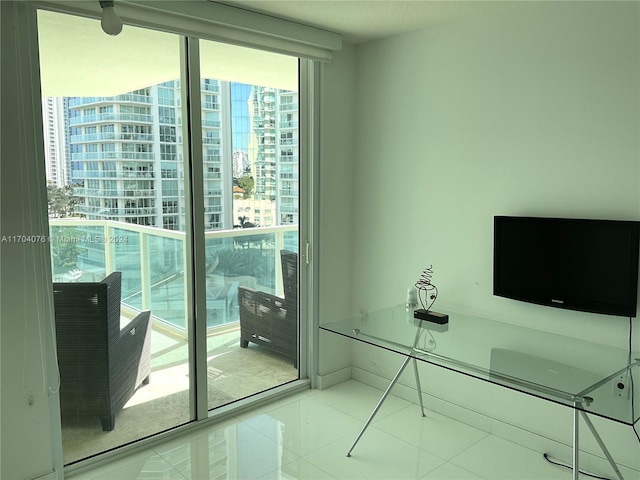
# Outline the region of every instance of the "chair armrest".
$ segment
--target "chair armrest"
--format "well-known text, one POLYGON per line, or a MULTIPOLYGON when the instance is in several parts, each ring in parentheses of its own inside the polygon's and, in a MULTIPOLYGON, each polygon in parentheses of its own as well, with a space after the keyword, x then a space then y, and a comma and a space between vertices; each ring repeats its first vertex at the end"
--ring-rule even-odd
POLYGON ((284 298, 261 291, 241 286, 238 289, 239 304, 243 307, 253 310, 253 313, 258 313, 257 307, 261 305, 275 306, 279 308, 284 308, 284 298))
POLYGON ((111 378, 115 385, 122 389, 121 396, 126 396, 127 392, 131 392, 142 381, 150 374, 151 332, 150 311, 144 311, 135 317, 120 333, 119 337, 110 350, 110 372, 111 378))
POLYGON ((262 291, 255 290, 245 287, 239 287, 238 291, 239 295, 239 302, 240 314, 242 315, 243 310, 258 317, 275 317, 284 318, 287 314, 285 299, 262 291))
POLYGON ((120 331, 120 341, 126 342, 127 338, 140 334, 144 336, 149 329, 151 311, 144 311, 139 314, 131 321, 124 326, 120 331))
POLYGON ((102 280, 100 283, 103 283, 110 284, 117 281, 117 282, 121 282, 122 272, 116 271, 114 271, 102 280))
POLYGON ((150 349, 151 330, 150 319, 151 311, 145 311, 136 316, 120 333, 119 337, 114 343, 110 349, 110 356, 112 360, 116 360, 121 364, 137 364, 144 356, 144 352, 150 349))

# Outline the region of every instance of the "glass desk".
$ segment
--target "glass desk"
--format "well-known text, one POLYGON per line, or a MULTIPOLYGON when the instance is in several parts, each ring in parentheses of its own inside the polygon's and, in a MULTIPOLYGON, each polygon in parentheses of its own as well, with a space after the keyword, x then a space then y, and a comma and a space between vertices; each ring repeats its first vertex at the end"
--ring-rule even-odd
POLYGON ((484 381, 570 407, 573 413, 573 478, 577 480, 579 473, 579 450, 578 440, 580 417, 588 426, 619 479, 623 478, 613 459, 587 414, 591 414, 631 426, 640 419, 640 405, 633 404, 640 382, 640 353, 550 333, 442 310, 449 316, 449 324, 441 325, 413 318, 413 311, 401 305, 372 312, 364 313, 344 320, 320 325, 321 329, 400 354, 406 357, 346 455, 349 456, 405 368, 412 361, 422 416, 424 411, 417 361, 423 362, 484 381), (636 392, 630 392, 635 377, 636 392))

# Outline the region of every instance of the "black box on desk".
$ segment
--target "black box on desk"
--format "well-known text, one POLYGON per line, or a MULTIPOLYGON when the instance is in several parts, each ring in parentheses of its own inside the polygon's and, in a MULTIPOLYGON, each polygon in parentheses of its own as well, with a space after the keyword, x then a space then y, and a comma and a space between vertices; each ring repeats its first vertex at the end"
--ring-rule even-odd
POLYGON ((444 325, 448 323, 449 319, 448 315, 439 312, 427 311, 423 309, 418 309, 414 311, 414 318, 417 319, 433 323, 440 325, 444 325))

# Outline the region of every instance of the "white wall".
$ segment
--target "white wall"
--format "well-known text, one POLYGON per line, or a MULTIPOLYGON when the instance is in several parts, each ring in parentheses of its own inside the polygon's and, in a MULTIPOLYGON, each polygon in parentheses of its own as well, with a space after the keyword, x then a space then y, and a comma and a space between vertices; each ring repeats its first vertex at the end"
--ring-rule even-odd
MULTIPOLYGON (((626 348, 629 322, 625 319, 566 311, 522 303, 492 296, 493 216, 497 214, 581 217, 640 220, 640 148, 638 127, 640 119, 640 14, 638 2, 514 2, 502 9, 441 24, 435 27, 357 47, 356 96, 356 149, 354 177, 354 300, 357 307, 372 309, 403 302, 406 288, 415 282, 423 268, 432 263, 439 296, 434 309, 447 308, 626 348)), ((425 371, 438 395, 491 415, 502 407, 507 421, 544 432, 559 430, 551 424, 557 418, 543 402, 525 414, 526 399, 514 400, 495 391, 496 405, 479 402, 473 391, 486 391, 486 387, 425 371), (547 415, 553 420, 532 426, 524 417, 537 421, 547 415)), ((354 365, 363 372, 380 373, 389 378, 398 365, 389 356, 361 347, 354 352, 354 365)), ((635 439, 628 428, 612 440, 627 464, 640 468, 635 439)), ((640 349, 640 323, 635 320, 635 346, 640 349)))
MULTIPOLYGON (((352 208, 355 147, 355 46, 344 43, 342 51, 334 53, 334 61, 330 64, 322 65, 320 83, 321 124, 320 133, 320 244, 318 248, 320 276, 319 293, 320 297, 319 314, 320 324, 338 320, 350 314, 353 307, 352 299, 353 291, 352 271, 354 218, 352 208)), ((325 377, 321 387, 350 377, 351 350, 349 342, 336 336, 320 332, 318 374, 325 377), (327 374, 333 374, 334 381, 328 379, 327 374)))
POLYGON ((58 380, 53 351, 53 301, 52 297, 49 246, 46 241, 25 242, 19 236, 48 236, 43 143, 40 114, 41 110, 34 11, 23 3, 1 1, 2 67, 1 215, 2 221, 0 236, 4 238, 0 246, 1 270, 1 411, 1 454, 0 477, 4 479, 30 479, 53 473, 55 468, 62 479, 62 452, 59 407, 57 392, 58 380))
MULTIPOLYGON (((509 320, 532 313, 547 317, 559 315, 571 331, 585 316, 532 308, 492 296, 492 223, 494 214, 562 216, 640 220, 640 171, 638 134, 639 106, 638 3, 521 2, 511 8, 359 47, 357 53, 357 113, 354 221, 356 225, 355 296, 362 305, 373 307, 403 301, 405 288, 417 278, 424 265, 434 264, 434 283, 441 289, 438 302, 509 320)), ((556 326, 556 318, 540 323, 543 328, 556 326)), ((589 323, 595 328, 605 322, 600 316, 589 323)))

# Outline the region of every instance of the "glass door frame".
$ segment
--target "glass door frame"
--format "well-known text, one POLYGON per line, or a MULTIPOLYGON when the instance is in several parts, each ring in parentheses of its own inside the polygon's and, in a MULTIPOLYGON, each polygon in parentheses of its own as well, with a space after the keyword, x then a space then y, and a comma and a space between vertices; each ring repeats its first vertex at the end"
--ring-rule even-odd
MULTIPOLYGON (((186 230, 187 242, 185 267, 191 287, 187 289, 188 314, 186 320, 190 357, 190 394, 191 422, 173 429, 99 455, 75 464, 71 471, 107 460, 113 456, 157 442, 195 427, 201 426, 203 421, 214 419, 262 401, 269 395, 277 396, 314 384, 317 360, 317 288, 316 246, 318 235, 318 212, 319 142, 319 62, 301 58, 298 63, 299 85, 299 180, 300 184, 298 233, 300 251, 298 320, 299 324, 299 381, 272 389, 265 395, 259 395, 237 402, 230 406, 209 411, 207 403, 207 378, 205 256, 204 224, 201 220, 204 215, 202 133, 200 108, 190 108, 190 101, 196 106, 200 105, 200 75, 199 40, 204 38, 181 33, 167 24, 165 31, 181 36, 181 79, 187 87, 182 89, 183 118, 189 120, 182 125, 185 142, 190 151, 184 162, 189 164, 189 188, 185 180, 185 194, 187 205, 191 206, 186 230)), ((34 7, 72 15, 83 15, 95 17, 95 13, 44 3, 35 2, 34 7)), ((157 29, 157 25, 145 25, 143 21, 138 21, 136 27, 157 29)))
MULTIPOLYGON (((191 208, 186 230, 187 278, 191 281, 187 301, 192 307, 187 318, 187 335, 191 357, 195 360, 190 363, 191 396, 190 401, 196 422, 217 417, 218 409, 208 410, 207 389, 197 387, 207 384, 207 347, 206 282, 204 266, 206 262, 205 241, 205 229, 201 220, 204 214, 203 164, 200 98, 200 53, 199 42, 202 38, 184 35, 181 44, 181 78, 186 88, 182 89, 183 120, 183 138, 188 139, 189 155, 185 155, 185 166, 188 170, 189 188, 185 182, 185 201, 191 208)), ((318 217, 316 201, 318 176, 317 162, 312 162, 316 148, 318 133, 311 133, 319 124, 317 120, 317 90, 318 62, 300 58, 298 62, 299 96, 299 191, 308 193, 299 195, 299 217, 298 232, 300 253, 299 258, 299 297, 298 316, 299 336, 298 340, 299 356, 298 366, 299 380, 292 385, 276 387, 275 395, 281 389, 298 388, 301 384, 306 386, 315 375, 315 352, 317 315, 312 314, 317 308, 310 308, 313 300, 317 298, 315 284, 310 275, 317 275, 313 265, 311 252, 317 230, 313 228, 318 217), (303 322, 302 318, 312 319, 303 322)), ((221 413, 225 415, 229 409, 223 408, 221 413)), ((240 402, 237 408, 242 408, 244 402, 240 402)))

